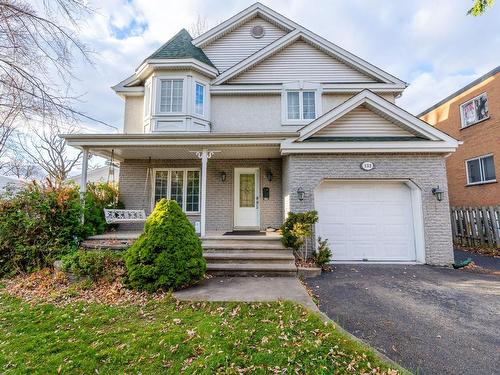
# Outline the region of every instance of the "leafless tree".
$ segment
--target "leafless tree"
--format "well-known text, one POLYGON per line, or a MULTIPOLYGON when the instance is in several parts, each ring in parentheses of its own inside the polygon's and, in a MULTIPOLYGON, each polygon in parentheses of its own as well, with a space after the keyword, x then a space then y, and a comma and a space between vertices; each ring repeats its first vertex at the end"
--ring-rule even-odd
POLYGON ((15 177, 28 180, 31 179, 35 179, 44 177, 44 175, 38 166, 25 158, 23 153, 17 152, 16 151, 13 155, 9 155, 7 164, 4 167, 4 173, 7 175, 15 176, 15 177))
POLYGON ((51 118, 69 122, 80 114, 72 108, 76 97, 70 95, 70 83, 72 79, 72 64, 77 56, 90 62, 88 47, 77 37, 78 23, 91 12, 84 0, 0 0, 0 159, 5 152, 7 141, 18 123, 51 118))
POLYGON ((76 152, 72 153, 68 148, 65 140, 59 136, 62 133, 70 134, 75 132, 79 129, 71 125, 67 127, 63 127, 57 122, 54 122, 36 127, 32 127, 28 133, 18 137, 18 142, 31 163, 36 165, 45 171, 49 178, 54 184, 58 185, 65 181, 72 169, 80 163, 82 152, 76 152))
POLYGON ((188 30, 190 34, 193 38, 195 38, 202 34, 206 31, 208 30, 208 22, 206 17, 202 17, 198 14, 197 18, 191 25, 188 30))

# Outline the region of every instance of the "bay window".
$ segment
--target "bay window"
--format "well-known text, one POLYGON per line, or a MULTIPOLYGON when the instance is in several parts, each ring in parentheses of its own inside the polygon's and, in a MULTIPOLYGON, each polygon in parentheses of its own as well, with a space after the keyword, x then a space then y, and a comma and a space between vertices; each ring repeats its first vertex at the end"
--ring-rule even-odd
POLYGON ((205 91, 205 86, 197 82, 195 85, 195 114, 201 115, 203 116, 204 115, 204 111, 205 91))
POLYGON ((200 171, 197 169, 156 169, 154 176, 154 205, 162 198, 175 200, 186 213, 195 213, 199 212, 200 206, 200 171))
POLYGON ((492 182, 496 181, 495 167, 494 162, 493 155, 487 155, 467 160, 466 163, 467 180, 467 184, 478 184, 483 183, 492 182))
POLYGON ((160 84, 159 95, 159 113, 178 113, 182 112, 183 102, 183 79, 160 79, 159 86, 160 84))

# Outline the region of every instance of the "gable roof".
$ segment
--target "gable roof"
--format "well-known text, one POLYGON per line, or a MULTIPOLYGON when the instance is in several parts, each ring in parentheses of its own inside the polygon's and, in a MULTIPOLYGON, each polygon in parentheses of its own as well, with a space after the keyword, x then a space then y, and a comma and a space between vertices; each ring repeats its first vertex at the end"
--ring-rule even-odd
POLYGON ((466 91, 470 89, 489 78, 499 73, 500 73, 500 65, 495 68, 480 77, 472 82, 443 99, 417 115, 417 117, 421 117, 449 101, 455 97, 466 91))
POLYGON ((382 114, 386 118, 398 124, 407 129, 412 133, 421 138, 432 141, 440 141, 448 143, 456 147, 458 144, 456 140, 446 134, 414 116, 392 103, 368 90, 364 90, 338 106, 327 112, 309 124, 300 129, 299 136, 295 142, 301 142, 306 140, 324 128, 354 109, 362 105, 365 105, 374 110, 382 114))
POLYGON ((256 2, 240 12, 194 39, 193 44, 198 47, 203 47, 240 26, 252 18, 259 16, 266 20, 287 31, 291 31, 300 27, 301 26, 271 9, 260 3, 256 2))
POLYGON ((256 65, 286 47, 298 40, 302 40, 306 42, 363 73, 385 83, 398 84, 403 88, 407 86, 405 82, 397 78, 343 49, 325 39, 320 37, 304 28, 300 27, 275 41, 254 54, 243 60, 218 76, 213 83, 214 85, 221 84, 256 65))
POLYGON ((192 58, 215 68, 214 64, 210 60, 206 55, 201 48, 196 47, 192 42, 192 37, 186 29, 182 29, 174 36, 148 57, 145 61, 151 59, 187 59, 192 58))

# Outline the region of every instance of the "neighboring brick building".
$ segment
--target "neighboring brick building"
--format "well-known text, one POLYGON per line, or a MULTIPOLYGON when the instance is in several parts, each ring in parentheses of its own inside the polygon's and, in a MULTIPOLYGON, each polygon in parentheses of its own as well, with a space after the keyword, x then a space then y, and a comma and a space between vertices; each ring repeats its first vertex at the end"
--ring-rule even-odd
POLYGON ((494 69, 431 107, 417 116, 423 120, 463 142, 456 152, 449 156, 446 160, 450 206, 487 206, 500 204, 500 185, 496 182, 500 172, 500 65, 494 69))

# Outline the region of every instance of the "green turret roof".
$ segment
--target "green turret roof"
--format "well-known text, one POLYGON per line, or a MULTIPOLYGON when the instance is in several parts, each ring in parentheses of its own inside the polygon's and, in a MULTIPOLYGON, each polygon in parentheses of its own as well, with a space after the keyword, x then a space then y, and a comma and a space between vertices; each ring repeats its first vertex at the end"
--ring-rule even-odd
POLYGON ((195 46, 191 42, 193 39, 187 30, 182 29, 173 37, 152 54, 148 59, 179 59, 192 58, 216 68, 213 64, 203 51, 203 50, 195 46))

